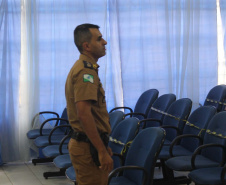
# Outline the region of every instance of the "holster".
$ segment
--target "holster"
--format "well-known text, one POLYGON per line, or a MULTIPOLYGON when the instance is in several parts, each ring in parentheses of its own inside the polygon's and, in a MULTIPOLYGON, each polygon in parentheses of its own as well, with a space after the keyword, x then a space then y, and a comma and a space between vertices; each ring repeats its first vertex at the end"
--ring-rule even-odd
MULTIPOLYGON (((90 141, 90 151, 92 158, 94 162, 97 166, 100 166, 100 164, 97 150, 96 149, 90 141)), ((108 147, 109 138, 107 133, 101 133, 100 136, 106 148, 108 147)))
MULTIPOLYGON (((76 140, 79 141, 86 142, 90 143, 90 153, 94 162, 97 166, 100 166, 99 158, 98 157, 98 153, 96 149, 85 134, 81 132, 73 132, 71 137, 76 140)), ((106 148, 108 147, 109 137, 107 133, 101 133, 100 136, 106 148)))

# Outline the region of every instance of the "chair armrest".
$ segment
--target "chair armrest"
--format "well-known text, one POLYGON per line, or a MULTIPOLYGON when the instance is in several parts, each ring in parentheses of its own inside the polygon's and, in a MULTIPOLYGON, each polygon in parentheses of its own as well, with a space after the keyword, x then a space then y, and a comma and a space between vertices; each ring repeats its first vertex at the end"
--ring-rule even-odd
POLYGON ((152 121, 159 122, 161 127, 162 123, 162 121, 157 119, 153 119, 149 118, 151 119, 144 119, 139 121, 138 124, 139 126, 143 121, 144 123, 144 124, 142 128, 142 129, 146 128, 146 122, 148 121, 152 121))
POLYGON ((179 130, 180 129, 174 126, 166 125, 164 125, 159 127, 164 128, 168 128, 173 129, 177 131, 177 135, 180 135, 181 133, 181 131, 179 130))
MULTIPOLYGON (((51 111, 43 111, 38 113, 40 114, 38 115, 43 114, 52 114, 57 116, 57 118, 59 118, 59 114, 55 112, 51 111)), ((56 127, 58 124, 58 119, 55 125, 56 127)))
POLYGON ((190 134, 184 134, 186 135, 181 135, 176 137, 172 142, 170 145, 169 151, 170 157, 174 157, 173 152, 173 148, 178 142, 184 138, 192 137, 195 138, 199 139, 200 144, 200 146, 203 142, 202 138, 196 135, 190 134))
POLYGON ((58 119, 62 121, 64 121, 68 123, 68 125, 60 125, 53 128, 50 133, 48 137, 49 143, 49 144, 53 144, 51 142, 51 138, 55 130, 59 129, 60 128, 66 127, 71 128, 70 124, 69 126, 69 121, 65 119, 61 118, 52 118, 45 121, 47 121, 49 120, 50 121, 58 119))
POLYGON ((56 115, 57 118, 59 118, 59 114, 55 112, 49 111, 43 111, 38 113, 33 117, 32 122, 32 128, 34 125, 34 121, 36 118, 37 117, 41 115, 42 114, 52 114, 56 115))
POLYGON ((143 116, 144 120, 145 119, 148 117, 144 114, 142 113, 138 113, 134 112, 132 113, 128 113, 123 116, 123 119, 125 119, 125 117, 130 115, 131 118, 132 116, 133 115, 139 115, 143 116))
POLYGON ((125 170, 129 170, 127 169, 132 170, 132 169, 135 170, 139 170, 143 171, 144 175, 143 177, 142 184, 143 185, 147 184, 148 177, 148 173, 146 169, 142 167, 136 166, 122 166, 124 167, 120 167, 115 169, 109 174, 108 179, 108 185, 109 185, 112 178, 113 177, 120 172, 124 171, 125 170))
POLYGON ((45 111, 41 112, 35 116, 42 114, 47 114, 45 113, 49 114, 47 113, 52 114, 54 114, 58 117, 56 118, 51 118, 46 120, 41 124, 40 129, 40 136, 44 135, 42 134, 42 130, 43 130, 45 124, 49 122, 47 121, 51 121, 51 119, 56 119, 56 122, 54 126, 55 128, 58 124, 59 120, 59 115, 55 112, 48 111, 45 111))
POLYGON ((112 109, 111 109, 109 113, 113 112, 114 110, 121 109, 126 109, 130 111, 130 113, 134 113, 133 112, 132 108, 128 107, 116 107, 112 109))
POLYGON ((196 156, 199 155, 202 149, 210 147, 218 147, 223 149, 223 154, 224 152, 222 160, 220 164, 220 166, 223 166, 226 160, 226 147, 224 145, 212 143, 210 144, 205 144, 198 147, 194 152, 191 159, 191 163, 192 169, 196 169, 195 162, 196 156))
POLYGON ((119 157, 121 164, 122 165, 123 165, 125 161, 125 157, 121 154, 117 153, 113 153, 113 155, 119 157))
MULTIPOLYGON (((71 138, 71 132, 63 138, 60 143, 59 147, 59 151, 60 155, 64 155, 63 154, 62 148, 64 143, 68 138, 71 138)), ((72 127, 71 130, 72 132, 72 127)))

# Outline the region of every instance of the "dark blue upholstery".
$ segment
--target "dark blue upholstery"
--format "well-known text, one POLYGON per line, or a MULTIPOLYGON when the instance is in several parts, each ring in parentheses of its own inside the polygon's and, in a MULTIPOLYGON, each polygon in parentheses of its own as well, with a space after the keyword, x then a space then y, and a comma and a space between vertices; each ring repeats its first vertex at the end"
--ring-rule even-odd
POLYGON ((164 159, 168 159, 169 157, 178 156, 187 155, 191 155, 194 151, 199 145, 199 139, 195 138, 194 135, 203 138, 205 131, 204 131, 207 127, 209 122, 216 112, 215 108, 211 106, 202 106, 193 111, 189 117, 183 131, 182 135, 175 138, 172 143, 171 146, 168 146, 164 145, 159 155, 159 158, 164 159), (174 155, 170 156, 170 149, 171 147, 171 153, 174 155))
POLYGON ((47 158, 55 158, 55 157, 60 155, 67 154, 69 153, 68 148, 68 144, 71 137, 70 133, 64 137, 61 141, 60 144, 52 145, 47 146, 42 149, 42 151, 43 155, 47 158))
POLYGON ((160 121, 161 123, 164 117, 164 114, 161 113, 156 111, 156 109, 160 111, 166 112, 171 104, 176 100, 176 96, 173 94, 165 94, 163 95, 162 95, 156 99, 148 113, 147 118, 140 121, 140 127, 149 127, 160 126, 160 123, 156 121, 153 121, 155 119, 160 121), (152 119, 152 121, 148 121, 150 119, 152 119))
MULTIPOLYGON (((42 151, 44 156, 47 157, 55 157, 59 155, 60 155, 59 150, 59 145, 52 145, 48 146, 44 148, 43 149, 42 151)), ((67 154, 69 153, 67 148, 67 144, 64 144, 62 147, 62 152, 63 154, 67 154)))
MULTIPOLYGON (((69 121, 64 119, 65 122, 69 122, 68 123, 67 125, 62 125, 54 127, 54 130, 53 128, 48 136, 40 136, 35 139, 34 138, 34 143, 38 148, 42 148, 47 146, 49 145, 56 144, 60 144, 61 140, 68 134, 70 129, 68 128, 70 128, 69 121), (62 134, 58 135, 53 134, 58 130, 63 130, 62 134)), ((60 118, 54 118, 50 119, 46 120, 46 121, 54 119, 59 119, 63 120, 60 118)))
POLYGON ((145 185, 152 184, 152 183, 154 172, 155 165, 158 155, 163 143, 165 135, 165 131, 163 129, 159 128, 149 128, 142 130, 135 138, 128 151, 125 161, 125 166, 120 167, 115 169, 110 173, 109 178, 109 184, 112 185, 132 185, 130 184, 139 185, 145 185), (123 171, 123 175, 118 177, 114 177, 117 172, 124 169, 124 168, 128 168, 129 166, 135 168, 136 166, 136 169, 132 169, 123 171), (147 179, 147 181, 145 181, 145 176, 147 179))
POLYGON ((203 168, 191 171, 188 175, 189 178, 197 185, 222 185, 226 183, 226 174, 225 176, 226 169, 226 165, 225 167, 221 167, 203 168))
POLYGON ((130 115, 131 116, 139 118, 137 119, 142 119, 146 118, 150 108, 155 100, 157 99, 159 92, 157 89, 149 89, 141 94, 141 95, 137 101, 136 105, 135 106, 134 111, 132 108, 128 107, 117 107, 113 108, 110 112, 113 112, 115 110, 122 109, 122 108, 126 110, 126 109, 130 111, 131 112, 125 115, 126 116, 130 115))
POLYGON ((121 121, 122 121, 123 117, 124 117, 124 113, 121 111, 115 111, 110 113, 109 112, 109 116, 111 128, 112 132, 113 131, 117 124, 121 121))
POLYGON ((71 167, 67 168, 65 173, 67 178, 74 182, 76 182, 75 171, 72 165, 71 167))
MULTIPOLYGON (((44 156, 43 153, 43 149, 48 146, 53 145, 59 145, 52 148, 56 148, 53 151, 48 149, 48 151, 53 152, 52 154, 53 154, 58 151, 57 150, 57 149, 63 139, 70 133, 72 128, 71 127, 68 120, 60 118, 52 118, 45 121, 47 122, 51 120, 56 120, 56 119, 67 122, 69 124, 61 125, 57 126, 53 128, 49 135, 50 136, 41 136, 37 137, 34 141, 34 145, 39 149, 39 154, 38 158, 34 159, 32 159, 32 163, 35 165, 38 163, 52 162, 53 158, 54 157, 48 157, 44 156), (54 132, 59 129, 61 129, 61 131, 63 127, 65 130, 62 135, 55 135, 54 132)), ((69 139, 68 139, 63 142, 66 144, 69 142, 69 139)), ((50 155, 46 153, 47 156, 50 155)), ((45 151, 46 152, 47 152, 46 148, 45 151)))
POLYGON ((218 134, 221 134, 222 136, 226 136, 226 124, 224 124, 224 123, 226 119, 226 112, 222 112, 218 113, 211 119, 204 137, 203 145, 199 146, 195 151, 192 156, 183 156, 175 157, 171 158, 166 161, 166 165, 171 169, 179 171, 190 171, 196 168, 212 167, 220 165, 222 165, 222 161, 224 161, 224 157, 226 156, 225 150, 226 144, 226 140, 222 137, 218 136, 218 134))
MULTIPOLYGON (((39 129, 33 129, 28 131, 27 133, 27 137, 30 139, 34 139, 38 137, 39 136, 48 136, 50 133, 52 129, 51 127, 51 129, 47 128, 45 128, 45 124, 49 123, 48 122, 44 122, 39 129)), ((36 115, 36 116, 43 115, 47 114, 54 115, 58 118, 59 118, 59 115, 57 113, 49 111, 43 111, 36 115)), ((67 114, 67 109, 65 108, 62 113, 61 118, 66 119, 68 119, 67 114)), ((66 130, 62 129, 58 129, 54 134, 58 135, 63 134, 63 132, 66 130)), ((60 125, 68 124, 66 122, 62 121, 56 121, 56 122, 55 126, 60 125)))
MULTIPOLYGON (((156 89, 150 89, 148 90, 143 93, 142 94, 139 98, 136 104, 134 109, 134 113, 142 113, 147 116, 148 112, 149 112, 150 108, 154 102, 158 97, 159 91, 156 89)), ((136 116, 135 114, 135 118, 136 117, 140 120, 144 118, 143 116, 138 115, 136 116)))
MULTIPOLYGON (((112 138, 117 139, 117 140, 123 142, 121 143, 127 144, 128 142, 133 140, 136 134, 136 132, 138 128, 138 119, 134 117, 130 118, 128 118, 120 122, 113 131, 111 135, 112 138)), ((109 146, 112 150, 113 153, 121 154, 122 150, 123 150, 124 146, 117 143, 115 143, 111 141, 110 143, 109 141, 109 146)), ((114 164, 114 168, 120 166, 120 161, 118 157, 113 156, 114 164)), ((124 155, 125 157, 125 154, 124 155)))
POLYGON ((226 85, 218 85, 214 87, 209 91, 209 93, 207 95, 206 99, 204 103, 204 106, 212 106, 216 107, 218 113, 219 112, 223 110, 225 110, 225 105, 224 107, 222 103, 224 103, 226 102, 226 85), (220 101, 221 103, 219 103, 220 101))
POLYGON ((163 127, 166 131, 166 136, 164 144, 170 144, 177 135, 182 133, 183 131, 184 126, 189 115, 191 110, 192 105, 192 101, 188 98, 181 98, 183 99, 179 99, 172 103, 166 112, 167 114, 164 118, 162 124, 162 129, 163 127))
POLYGON ((72 166, 71 159, 70 160, 70 155, 68 154, 63 154, 65 155, 60 155, 56 157, 53 161, 54 165, 58 168, 61 169, 65 169, 71 166, 72 166))

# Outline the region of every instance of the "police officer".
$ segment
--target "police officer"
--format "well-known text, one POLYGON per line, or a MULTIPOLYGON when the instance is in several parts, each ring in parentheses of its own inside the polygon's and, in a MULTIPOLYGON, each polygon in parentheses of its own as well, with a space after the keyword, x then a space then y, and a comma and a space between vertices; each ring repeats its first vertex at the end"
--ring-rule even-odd
POLYGON ((105 93, 98 75, 98 69, 99 65, 97 63, 98 59, 106 54, 105 46, 107 43, 102 37, 102 35, 99 30, 99 26, 91 24, 83 24, 76 27, 74 31, 74 41, 80 53, 79 59, 75 62, 68 75, 65 88, 65 93, 67 105, 67 109, 69 121, 74 131, 72 138, 69 143, 69 151, 73 166, 76 173, 76 180, 78 185, 106 185, 108 180, 108 174, 113 168, 113 161, 111 157, 112 153, 110 148, 107 145, 107 139, 111 130, 110 126, 108 113, 106 108, 105 93))

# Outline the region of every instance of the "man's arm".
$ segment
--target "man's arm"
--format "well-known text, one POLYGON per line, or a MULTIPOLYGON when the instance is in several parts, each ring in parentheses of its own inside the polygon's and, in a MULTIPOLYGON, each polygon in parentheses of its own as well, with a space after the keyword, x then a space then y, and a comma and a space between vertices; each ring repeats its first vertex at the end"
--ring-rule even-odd
POLYGON ((109 171, 110 172, 113 168, 113 161, 106 148, 101 139, 96 126, 95 121, 92 114, 91 109, 91 101, 80 101, 76 103, 76 105, 78 117, 81 122, 85 133, 96 149, 97 149, 100 163, 102 165, 99 167, 105 171, 109 171))

